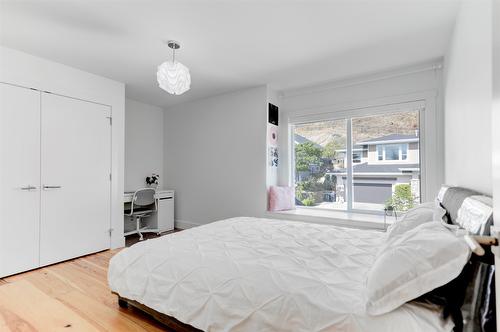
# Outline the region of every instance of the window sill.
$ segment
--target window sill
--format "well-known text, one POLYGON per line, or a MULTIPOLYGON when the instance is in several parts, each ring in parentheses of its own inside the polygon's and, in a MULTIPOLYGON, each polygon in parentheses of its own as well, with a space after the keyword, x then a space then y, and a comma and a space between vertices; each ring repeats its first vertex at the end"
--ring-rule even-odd
POLYGON ((394 222, 395 218, 390 216, 386 217, 386 223, 384 226, 384 216, 379 214, 360 213, 352 212, 330 210, 314 208, 298 207, 294 210, 266 212, 266 216, 273 218, 293 220, 315 223, 327 224, 344 227, 368 229, 377 229, 384 230, 386 227, 394 222))

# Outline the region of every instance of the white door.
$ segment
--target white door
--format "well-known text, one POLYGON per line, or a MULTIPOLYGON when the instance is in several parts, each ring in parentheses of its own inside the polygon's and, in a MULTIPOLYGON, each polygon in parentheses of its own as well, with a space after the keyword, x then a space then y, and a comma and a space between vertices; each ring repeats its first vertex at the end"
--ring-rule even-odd
POLYGON ((0 83, 0 277, 17 273, 38 267, 39 263, 39 242, 40 180, 40 92, 33 90, 0 83))
POLYGON ((110 107, 98 104, 42 92, 41 107, 42 111, 41 130, 41 182, 42 186, 41 197, 40 260, 41 266, 110 248, 110 176, 111 144, 110 107))

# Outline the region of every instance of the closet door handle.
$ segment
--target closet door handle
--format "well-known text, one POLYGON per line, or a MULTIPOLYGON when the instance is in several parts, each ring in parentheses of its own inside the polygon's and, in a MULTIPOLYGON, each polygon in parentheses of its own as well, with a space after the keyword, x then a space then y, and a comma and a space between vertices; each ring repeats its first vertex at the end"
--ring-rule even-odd
POLYGON ((62 188, 61 186, 57 185, 56 186, 50 185, 43 185, 43 189, 45 190, 50 189, 58 189, 62 188))
POLYGON ((19 188, 22 190, 28 191, 37 189, 37 187, 36 186, 29 185, 27 186, 19 188))

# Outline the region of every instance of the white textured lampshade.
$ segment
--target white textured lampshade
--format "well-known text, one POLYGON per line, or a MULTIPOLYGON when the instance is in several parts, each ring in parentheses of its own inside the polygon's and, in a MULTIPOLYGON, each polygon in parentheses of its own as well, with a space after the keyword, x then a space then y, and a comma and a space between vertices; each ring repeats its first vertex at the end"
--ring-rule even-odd
POLYGON ((171 94, 178 95, 182 94, 190 89, 191 80, 189 70, 186 66, 179 62, 167 61, 158 66, 157 79, 159 87, 171 94))

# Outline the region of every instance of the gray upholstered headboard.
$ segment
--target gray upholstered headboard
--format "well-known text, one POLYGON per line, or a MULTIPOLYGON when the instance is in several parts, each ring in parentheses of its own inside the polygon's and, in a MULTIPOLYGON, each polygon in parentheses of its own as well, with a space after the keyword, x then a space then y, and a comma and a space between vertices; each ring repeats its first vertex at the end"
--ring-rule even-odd
MULTIPOLYGON (((462 313, 464 321, 463 332, 488 331, 496 331, 494 277, 495 269, 492 252, 488 252, 488 254, 479 260, 477 256, 472 256, 470 263, 470 278, 465 296, 464 303, 462 307, 462 313)), ((460 187, 443 186, 438 195, 437 200, 446 211, 447 222, 465 228, 473 233, 480 235, 489 235, 491 226, 493 225, 492 202, 491 197, 482 194, 472 190, 460 187), (478 214, 481 215, 480 222, 482 227, 475 227, 468 225, 462 225, 459 215, 464 213, 464 210, 468 210, 475 202, 478 207, 478 214)))
POLYGON ((465 227, 458 222, 459 212, 467 198, 470 202, 474 202, 482 203, 488 211, 484 212, 489 215, 482 223, 482 227, 477 230, 467 229, 472 233, 479 235, 489 235, 491 226, 493 225, 492 201, 491 197, 482 194, 473 190, 460 187, 442 186, 437 198, 442 207, 447 211, 447 223, 453 224, 465 227))

